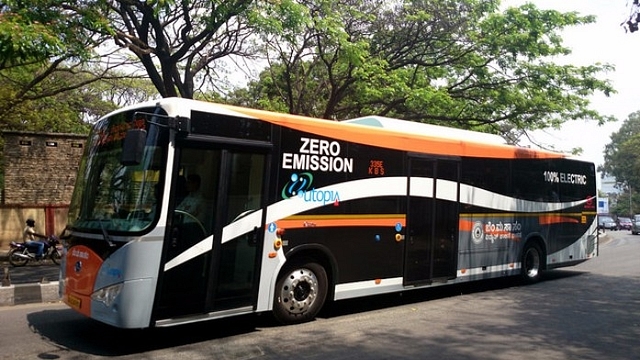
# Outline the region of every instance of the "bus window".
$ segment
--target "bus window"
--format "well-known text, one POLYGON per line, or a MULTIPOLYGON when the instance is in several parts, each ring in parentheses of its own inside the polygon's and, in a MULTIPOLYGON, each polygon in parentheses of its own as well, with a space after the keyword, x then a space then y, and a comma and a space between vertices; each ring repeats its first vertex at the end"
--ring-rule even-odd
POLYGON ((186 148, 181 151, 178 167, 179 171, 176 185, 173 189, 176 207, 174 211, 174 224, 188 229, 190 239, 183 239, 189 244, 193 244, 212 234, 213 224, 215 213, 215 200, 217 192, 219 167, 221 152, 217 150, 207 150, 186 148))

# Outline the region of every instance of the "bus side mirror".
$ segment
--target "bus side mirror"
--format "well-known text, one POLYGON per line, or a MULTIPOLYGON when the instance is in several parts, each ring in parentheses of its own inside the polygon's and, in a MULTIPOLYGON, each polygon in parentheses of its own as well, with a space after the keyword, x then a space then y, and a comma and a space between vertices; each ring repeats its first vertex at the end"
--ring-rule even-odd
POLYGON ((146 141, 147 131, 143 129, 131 129, 127 131, 124 141, 123 149, 120 161, 121 164, 125 166, 139 165, 141 163, 144 152, 146 141))

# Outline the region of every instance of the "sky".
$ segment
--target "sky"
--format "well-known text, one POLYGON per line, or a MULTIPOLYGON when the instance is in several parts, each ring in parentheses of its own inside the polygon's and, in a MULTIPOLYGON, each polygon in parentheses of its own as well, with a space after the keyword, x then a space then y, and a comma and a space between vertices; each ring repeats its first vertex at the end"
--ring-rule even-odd
POLYGON ((605 145, 611 142, 610 135, 618 130, 629 114, 640 110, 640 103, 636 94, 638 90, 636 84, 640 85, 640 67, 636 58, 637 48, 640 43, 640 32, 628 33, 620 25, 631 12, 626 0, 503 0, 503 6, 516 6, 529 2, 534 3, 539 9, 552 9, 564 12, 575 11, 582 15, 596 15, 596 23, 566 29, 562 34, 565 46, 571 49, 572 53, 565 60, 574 65, 587 65, 599 62, 615 65, 615 71, 601 76, 610 80, 617 93, 610 96, 598 95, 591 97, 592 108, 603 114, 615 117, 619 121, 598 127, 596 122, 587 120, 571 121, 564 124, 560 130, 551 130, 537 131, 533 133, 536 141, 547 144, 552 144, 556 150, 569 151, 573 148, 579 147, 583 149, 581 157, 598 165, 604 164, 603 153, 605 145))

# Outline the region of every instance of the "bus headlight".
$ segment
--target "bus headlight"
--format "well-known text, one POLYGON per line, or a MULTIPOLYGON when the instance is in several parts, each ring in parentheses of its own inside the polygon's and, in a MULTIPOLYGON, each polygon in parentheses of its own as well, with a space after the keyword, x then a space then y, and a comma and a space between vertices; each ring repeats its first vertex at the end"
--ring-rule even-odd
POLYGON ((119 284, 112 285, 98 290, 91 295, 91 299, 97 301, 102 302, 105 306, 109 307, 112 305, 122 289, 124 283, 117 283, 119 284))

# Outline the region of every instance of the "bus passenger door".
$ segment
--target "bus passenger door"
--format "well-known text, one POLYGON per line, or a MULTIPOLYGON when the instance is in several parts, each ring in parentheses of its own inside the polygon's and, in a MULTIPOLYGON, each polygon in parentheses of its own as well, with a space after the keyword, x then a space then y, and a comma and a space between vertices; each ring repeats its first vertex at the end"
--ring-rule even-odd
POLYGON ((436 281, 445 281, 456 277, 459 212, 459 162, 454 160, 428 159, 412 157, 409 163, 409 181, 407 215, 407 225, 405 241, 404 286, 427 284, 436 281))
MULTIPOLYGON (((268 155, 263 148, 255 151, 248 149, 236 150, 223 144, 204 142, 185 143, 177 154, 178 160, 170 204, 174 210, 170 211, 170 227, 165 238, 165 262, 162 269, 161 286, 155 315, 156 319, 203 314, 223 309, 246 308, 254 306, 263 232, 262 208, 268 155), (190 183, 197 173, 201 185, 197 191, 201 199, 197 206, 192 202, 183 206, 190 195, 182 192, 183 182, 190 183)), ((189 185, 191 192, 196 187, 189 185)))
POLYGON ((217 225, 214 240, 214 261, 212 271, 215 275, 211 279, 208 306, 212 311, 226 310, 251 307, 255 306, 260 263, 259 256, 262 251, 262 240, 264 233, 263 213, 265 180, 268 156, 264 153, 254 152, 225 151, 224 155, 218 208, 219 212, 216 217, 217 225))

